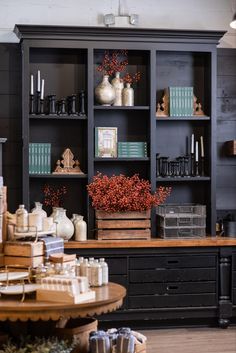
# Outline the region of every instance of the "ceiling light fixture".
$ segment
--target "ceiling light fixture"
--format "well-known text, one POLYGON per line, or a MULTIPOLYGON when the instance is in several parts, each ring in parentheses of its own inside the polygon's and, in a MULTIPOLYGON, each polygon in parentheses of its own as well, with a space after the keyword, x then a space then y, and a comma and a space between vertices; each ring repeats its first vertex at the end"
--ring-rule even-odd
POLYGON ((139 21, 139 15, 137 14, 133 14, 127 15, 129 14, 124 14, 122 10, 121 12, 121 5, 120 0, 119 1, 118 10, 118 14, 117 16, 111 13, 109 14, 104 15, 104 23, 106 26, 115 25, 115 20, 116 18, 120 19, 126 17, 124 18, 128 18, 130 24, 133 25, 138 25, 139 21))
POLYGON ((230 26, 231 28, 236 29, 236 11, 230 24, 230 26))

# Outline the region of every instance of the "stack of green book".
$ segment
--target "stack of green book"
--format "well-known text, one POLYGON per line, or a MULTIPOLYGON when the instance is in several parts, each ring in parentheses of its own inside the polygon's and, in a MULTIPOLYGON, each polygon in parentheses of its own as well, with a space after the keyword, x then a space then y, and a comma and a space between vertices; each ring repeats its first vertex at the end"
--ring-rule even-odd
POLYGON ((118 142, 118 157, 123 158, 140 158, 147 157, 147 142, 118 142))
POLYGON ((191 116, 193 115, 193 98, 194 100, 193 91, 193 87, 169 87, 169 115, 178 117, 191 116))
POLYGON ((29 174, 50 174, 51 172, 51 144, 49 143, 29 143, 29 174))

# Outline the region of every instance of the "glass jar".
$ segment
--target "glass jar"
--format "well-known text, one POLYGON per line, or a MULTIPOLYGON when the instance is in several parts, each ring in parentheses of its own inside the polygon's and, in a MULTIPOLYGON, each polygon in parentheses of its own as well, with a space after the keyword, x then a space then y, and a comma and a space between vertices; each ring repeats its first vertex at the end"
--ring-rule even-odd
POLYGON ((21 233, 29 231, 28 230, 28 212, 23 204, 22 203, 16 211, 16 231, 21 233))

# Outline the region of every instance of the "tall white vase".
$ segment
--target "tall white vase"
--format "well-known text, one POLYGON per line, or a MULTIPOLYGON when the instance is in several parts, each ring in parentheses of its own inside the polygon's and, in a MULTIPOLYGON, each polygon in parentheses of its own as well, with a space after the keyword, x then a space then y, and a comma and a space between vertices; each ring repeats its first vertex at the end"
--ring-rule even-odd
POLYGON ((114 102, 115 98, 115 90, 109 81, 109 76, 104 74, 102 82, 95 88, 95 97, 97 102, 102 105, 109 106, 114 102))
POLYGON ((64 209, 59 209, 57 214, 55 217, 54 221, 56 224, 56 236, 57 236, 65 240, 66 241, 70 239, 73 236, 74 232, 74 226, 72 222, 66 215, 66 210, 64 209))

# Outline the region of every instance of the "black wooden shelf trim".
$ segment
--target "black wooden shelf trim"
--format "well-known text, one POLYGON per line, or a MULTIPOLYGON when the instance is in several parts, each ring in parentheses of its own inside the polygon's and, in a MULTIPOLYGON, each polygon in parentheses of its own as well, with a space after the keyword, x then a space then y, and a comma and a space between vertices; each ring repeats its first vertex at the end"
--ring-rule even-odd
POLYGON ((29 177, 32 178, 43 178, 62 179, 68 178, 75 179, 85 179, 87 178, 87 174, 29 174, 29 177))
POLYGON ((94 108, 96 110, 150 110, 150 106, 109 106, 95 105, 94 108))
POLYGON ((208 116, 186 116, 178 117, 180 116, 173 117, 167 116, 169 117, 158 117, 157 116, 156 121, 188 121, 209 121, 211 118, 208 116))
POLYGON ((64 115, 66 116, 52 115, 47 114, 43 115, 29 115, 29 118, 32 119, 46 119, 51 120, 53 119, 60 120, 64 119, 69 120, 87 120, 87 116, 78 116, 64 115))
POLYGON ((198 177, 157 177, 156 180, 157 182, 161 181, 162 182, 169 182, 169 181, 173 182, 190 181, 210 181, 211 179, 210 177, 206 176, 202 177, 202 176, 198 177))
POLYGON ((97 162, 128 162, 132 161, 139 162, 146 162, 150 160, 148 157, 145 157, 141 158, 94 158, 94 161, 97 162))

